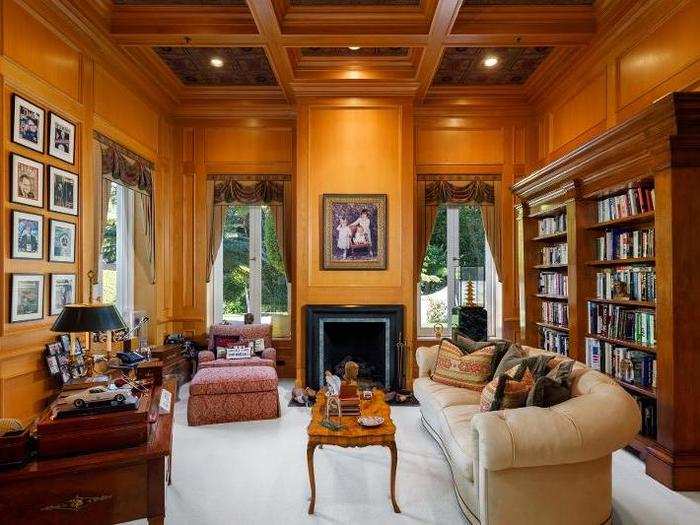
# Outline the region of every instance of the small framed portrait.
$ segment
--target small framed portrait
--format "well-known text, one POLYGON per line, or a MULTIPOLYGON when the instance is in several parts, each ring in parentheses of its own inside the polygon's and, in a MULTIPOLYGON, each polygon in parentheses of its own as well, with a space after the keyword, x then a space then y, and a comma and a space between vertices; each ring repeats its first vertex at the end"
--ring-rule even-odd
POLYGON ((49 261, 54 262, 66 262, 71 263, 75 262, 75 242, 76 226, 72 223, 55 220, 50 220, 49 253, 49 261))
POLYGON ((78 215, 78 177, 76 174, 51 166, 49 166, 49 210, 72 215, 78 215))
POLYGON ((11 309, 10 322, 14 323, 28 321, 43 319, 44 276, 36 274, 12 274, 11 279, 11 309))
POLYGON ((70 164, 74 164, 75 156, 76 128, 74 124, 51 112, 49 113, 48 134, 48 154, 70 164))
POLYGON ((40 163, 12 152, 10 161, 11 171, 11 193, 10 198, 12 202, 37 207, 43 208, 44 204, 44 165, 40 163))
POLYGON ((51 274, 50 279, 50 307, 49 311, 51 316, 59 315, 65 305, 75 303, 76 291, 76 274, 51 274))
POLYGON ((71 349, 71 340, 70 335, 66 333, 59 336, 59 342, 65 353, 70 353, 71 349))
POLYGON ((42 153, 44 152, 44 131, 45 111, 27 100, 15 94, 13 96, 12 141, 35 151, 42 153))
POLYGON ((39 215, 13 210, 12 215, 12 258, 19 259, 43 259, 43 217, 39 215))
POLYGON ((322 246, 323 244, 322 270, 382 270, 387 268, 387 195, 359 195, 349 194, 341 195, 323 194, 323 201, 322 246))
POLYGON ((60 368, 57 359, 55 355, 47 355, 46 358, 47 365, 50 375, 54 376, 60 374, 60 368))

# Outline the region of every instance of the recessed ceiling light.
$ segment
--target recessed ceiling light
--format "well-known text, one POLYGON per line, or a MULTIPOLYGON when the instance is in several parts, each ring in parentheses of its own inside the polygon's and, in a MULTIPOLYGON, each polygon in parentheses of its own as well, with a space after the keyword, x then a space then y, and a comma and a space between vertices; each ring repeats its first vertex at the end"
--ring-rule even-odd
POLYGON ((210 64, 214 67, 220 68, 221 67, 224 65, 224 60, 218 57, 214 57, 210 59, 210 64))
POLYGON ((360 46, 348 46, 348 49, 352 51, 356 51, 360 49, 360 46))
POLYGON ((496 56, 487 56, 483 61, 483 65, 490 68, 495 66, 498 64, 499 60, 496 56))

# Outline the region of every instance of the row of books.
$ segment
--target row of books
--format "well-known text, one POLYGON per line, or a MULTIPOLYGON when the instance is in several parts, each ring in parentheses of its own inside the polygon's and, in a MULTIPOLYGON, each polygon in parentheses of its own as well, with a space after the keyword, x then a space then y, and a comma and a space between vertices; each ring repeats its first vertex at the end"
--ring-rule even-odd
POLYGON ((607 230, 603 236, 596 239, 597 247, 597 256, 598 260, 605 260, 624 259, 654 256, 654 228, 647 228, 630 231, 620 230, 619 229, 607 230))
POLYGON ((568 245, 565 243, 561 243, 556 245, 544 246, 541 250, 541 264, 568 264, 568 245))
POLYGON ((557 353, 565 356, 569 356, 569 338, 567 334, 546 328, 540 328, 540 347, 544 350, 557 353))
POLYGON ((561 273, 555 272, 540 272, 539 279, 539 293, 554 296, 568 296, 568 276, 561 273))
POLYGON ((655 286, 656 282, 656 275, 654 267, 646 266, 622 266, 597 272, 596 277, 596 297, 600 299, 616 299, 653 302, 656 298, 655 286))
POLYGON ((564 326, 568 326, 568 304, 562 302, 548 301, 542 301, 541 305, 542 311, 542 319, 544 323, 555 324, 564 326))
POLYGON ((653 311, 640 309, 632 309, 622 306, 589 302, 588 307, 589 311, 588 326, 589 333, 601 335, 613 339, 626 340, 643 345, 655 346, 655 315, 653 311))
POLYGON ((657 407, 655 401, 638 395, 632 395, 639 407, 641 413, 642 419, 640 434, 655 439, 657 435, 657 407))
POLYGON ((599 222, 605 222, 652 211, 655 209, 655 196, 653 188, 648 188, 637 187, 630 188, 623 194, 609 197, 598 200, 598 204, 597 214, 599 222))
POLYGON ((598 370, 626 383, 646 388, 656 388, 657 369, 655 356, 646 352, 629 349, 623 346, 615 345, 592 338, 586 338, 586 363, 590 368, 598 370))
POLYGON ((566 214, 563 213, 554 217, 548 217, 538 220, 538 236, 548 235, 558 233, 566 232, 567 227, 566 224, 566 214))

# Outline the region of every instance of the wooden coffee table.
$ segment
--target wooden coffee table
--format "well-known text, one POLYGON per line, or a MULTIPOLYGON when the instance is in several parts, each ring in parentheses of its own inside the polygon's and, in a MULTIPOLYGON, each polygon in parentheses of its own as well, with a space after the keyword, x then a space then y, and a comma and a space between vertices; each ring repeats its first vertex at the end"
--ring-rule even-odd
POLYGON ((390 408, 385 401, 383 392, 375 389, 373 399, 360 401, 362 415, 369 416, 382 416, 385 421, 381 426, 373 428, 367 428, 360 426, 357 422, 357 416, 343 416, 342 421, 343 429, 336 431, 330 430, 321 424, 325 416, 326 397, 323 392, 319 392, 315 403, 313 407, 311 420, 307 430, 308 435, 307 458, 311 494, 311 498, 308 513, 313 515, 315 504, 315 479, 313 458, 316 446, 333 445, 344 447, 361 447, 377 445, 389 448, 391 457, 390 493, 394 512, 401 513, 395 497, 395 484, 397 460, 397 450, 395 440, 396 428, 390 416, 390 408))

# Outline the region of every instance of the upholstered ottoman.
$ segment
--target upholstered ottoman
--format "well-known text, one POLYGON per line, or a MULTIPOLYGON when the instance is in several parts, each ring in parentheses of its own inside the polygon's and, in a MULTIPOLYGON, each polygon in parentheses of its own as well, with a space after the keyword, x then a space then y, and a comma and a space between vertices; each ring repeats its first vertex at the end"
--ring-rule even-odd
POLYGON ((279 418, 278 378, 274 368, 267 366, 234 366, 232 367, 214 367, 200 369, 190 383, 190 394, 188 402, 188 423, 190 426, 239 421, 279 418))

